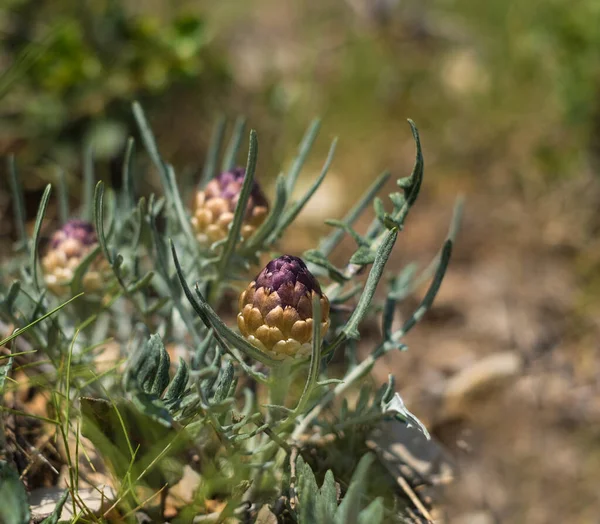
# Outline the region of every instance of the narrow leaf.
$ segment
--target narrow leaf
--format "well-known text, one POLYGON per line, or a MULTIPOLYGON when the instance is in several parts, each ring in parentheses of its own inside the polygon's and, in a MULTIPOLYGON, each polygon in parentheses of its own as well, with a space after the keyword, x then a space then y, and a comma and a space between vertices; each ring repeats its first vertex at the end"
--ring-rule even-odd
POLYGON ((51 186, 49 183, 45 189, 39 206, 34 228, 32 240, 32 244, 30 256, 30 266, 32 273, 33 282, 37 290, 40 290, 39 286, 37 270, 37 265, 38 247, 42 224, 48 204, 51 191, 51 186))
POLYGON ((367 486, 367 474, 369 469, 375 458, 373 454, 370 453, 363 456, 359 462, 352 477, 349 488, 336 513, 334 524, 356 524, 367 486))
POLYGON ((26 247, 27 245, 25 206, 22 188, 18 176, 14 155, 8 157, 8 164, 9 180, 11 188, 14 213, 15 213, 15 222, 17 229, 19 239, 21 246, 26 247))
MULTIPOLYGON (((273 235, 273 240, 276 240, 295 219, 320 186, 324 179, 328 171, 333 160, 337 143, 337 137, 332 143, 327 157, 319 176, 306 192, 298 201, 294 203, 284 215, 273 235)), ((289 185, 287 190, 290 191, 289 185)))
POLYGON ((217 164, 221 149, 224 137, 226 120, 224 116, 220 116, 215 125, 212 134, 206 160, 203 169, 201 177, 198 185, 198 189, 203 189, 210 180, 216 176, 217 164))
POLYGON ((81 218, 87 221, 91 221, 92 217, 94 201, 94 179, 95 181, 93 151, 92 144, 88 143, 84 149, 83 162, 83 183, 82 204, 81 218))
POLYGON ((0 504, 0 521, 4 524, 25 524, 29 522, 30 518, 30 512, 27 494, 24 486, 19 477, 18 473, 11 468, 6 461, 0 460, 0 500, 2 500, 2 504, 0 504))
MULTIPOLYGON (((348 213, 343 219, 342 221, 350 226, 355 222, 389 178, 391 174, 389 171, 385 171, 376 179, 363 196, 357 203, 348 213)), ((343 231, 336 231, 324 239, 319 245, 319 250, 327 257, 339 243, 343 237, 343 231)))
POLYGON ((255 130, 251 130, 250 134, 248 158, 244 180, 242 186, 232 222, 230 228, 226 243, 224 244, 219 263, 219 274, 224 275, 229 264, 229 261, 234 252, 239 239, 242 223, 246 212, 248 200, 250 196, 254 180, 257 159, 258 147, 257 136, 255 130))
POLYGON ((298 177, 317 136, 320 128, 321 123, 320 119, 314 119, 307 130, 299 146, 297 154, 288 173, 287 184, 288 194, 292 195, 298 177))
POLYGON ((236 120, 233 132, 226 151, 222 165, 222 171, 231 171, 236 165, 237 161, 236 161, 243 137, 246 123, 246 119, 240 116, 236 120))

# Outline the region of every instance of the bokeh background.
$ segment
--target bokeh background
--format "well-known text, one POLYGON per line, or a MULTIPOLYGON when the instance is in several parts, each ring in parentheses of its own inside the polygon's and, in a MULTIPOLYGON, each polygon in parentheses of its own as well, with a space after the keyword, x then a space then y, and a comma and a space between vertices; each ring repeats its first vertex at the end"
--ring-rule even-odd
MULTIPOLYGON (((176 166, 181 187, 190 189, 199 175, 213 124, 223 114, 232 122, 242 114, 259 135, 259 176, 269 192, 279 170, 287 166, 307 125, 315 115, 323 119, 322 132, 302 178, 307 185, 317 174, 333 136, 341 137, 331 173, 281 248, 296 253, 313 246, 327 218, 338 218, 385 167, 397 177, 409 174, 414 158, 414 144, 405 118, 413 118, 421 131, 426 167, 422 196, 408 221, 392 263, 398 268, 411 261, 426 265, 444 239, 457 194, 466 196, 465 214, 453 261, 436 306, 407 339, 409 352, 391 355, 374 370, 378 382, 394 371, 405 403, 431 429, 452 462, 456 478, 437 495, 445 521, 468 524, 508 523, 597 522, 600 506, 597 487, 600 483, 600 213, 600 3, 595 0, 270 0, 235 1, 109 0, 3 0, 0 7, 0 156, 15 155, 26 192, 29 214, 33 218, 44 184, 57 181, 60 168, 66 173, 73 207, 81 191, 82 151, 93 147, 98 177, 117 179, 125 140, 136 133, 130 109, 132 99, 143 103, 165 157, 176 166)), ((0 237, 4 259, 16 237, 5 162, 0 167, 0 237)), ((140 172, 144 185, 156 183, 151 169, 140 172)), ((405 302, 404 313, 410 312, 419 299, 419 294, 405 302)), ((335 254, 341 260, 350 253, 350 241, 335 254)))

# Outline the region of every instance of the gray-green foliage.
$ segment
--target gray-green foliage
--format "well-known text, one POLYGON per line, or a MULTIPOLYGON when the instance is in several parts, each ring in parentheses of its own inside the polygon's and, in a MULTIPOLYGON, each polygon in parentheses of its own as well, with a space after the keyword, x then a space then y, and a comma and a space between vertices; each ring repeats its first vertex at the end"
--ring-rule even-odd
POLYGON ((382 498, 377 498, 370 501, 366 496, 366 490, 368 483, 368 471, 375 458, 372 454, 367 454, 361 458, 352 477, 346 493, 340 503, 340 489, 331 470, 326 471, 322 486, 319 488, 312 469, 300 455, 296 462, 296 466, 298 485, 297 494, 299 503, 298 520, 299 524, 322 523, 330 522, 336 524, 379 524, 384 522, 384 510, 382 498))
MULTIPOLYGON (((240 230, 251 183, 257 176, 258 136, 250 130, 245 180, 227 238, 206 248, 197 243, 190 222, 190 215, 178 187, 175 168, 164 160, 139 103, 133 107, 144 145, 159 174, 164 194, 136 195, 137 166, 135 141, 130 140, 123 166, 121 189, 117 191, 96 180, 89 150, 81 214, 94 220, 99 246, 82 261, 69 287, 74 294, 82 288, 83 277, 96 256, 104 258, 108 272, 101 293, 79 296, 74 303, 63 304, 48 292, 38 268, 40 239, 51 188, 46 189, 32 238, 26 238, 18 174, 11 163, 16 216, 21 236, 18 246, 26 263, 18 268, 18 281, 0 288, 0 317, 16 327, 15 334, 49 357, 45 386, 52 389, 56 428, 67 445, 79 426, 102 457, 118 490, 116 505, 127 513, 143 505, 138 487, 157 491, 178 482, 191 452, 198 458, 195 467, 202 480, 193 502, 181 514, 191 518, 207 510, 203 501, 216 497, 226 499, 228 515, 245 510, 244 501, 278 507, 278 518, 306 522, 395 522, 401 515, 384 495, 369 487, 368 472, 376 458, 365 454, 365 437, 373 427, 395 418, 418 429, 428 438, 427 431, 403 404, 393 378, 376 390, 363 381, 377 360, 390 351, 407 349, 401 340, 431 306, 446 271, 460 213, 456 213, 448 238, 430 266, 419 274, 413 265, 389 277, 386 296, 381 304, 374 293, 386 275, 386 266, 410 209, 415 203, 423 180, 424 164, 417 128, 410 122, 417 151, 412 175, 397 180, 399 191, 391 194, 389 205, 375 196, 391 174, 381 174, 344 218, 327 222, 335 229, 304 256, 334 307, 328 332, 322 334, 320 322, 313 323, 311 360, 278 361, 257 350, 218 314, 231 288, 238 289, 251 279, 248 270, 263 253, 272 251, 324 179, 333 160, 334 141, 318 178, 296 201, 291 196, 319 129, 318 121, 311 123, 289 171, 279 176, 275 188, 275 198, 268 217, 249 239, 241 241, 240 230), (351 481, 340 490, 341 471, 312 469, 300 456, 296 462, 298 505, 293 504, 293 481, 286 472, 293 449, 306 450, 305 438, 336 440, 346 434, 356 435, 344 443, 356 469, 351 481), (359 359, 355 349, 364 320, 382 311, 382 333, 365 359, 359 359), (394 325, 396 304, 428 278, 432 282, 419 307, 399 328, 394 325), (357 247, 345 265, 337 267, 328 258, 346 233, 355 240, 357 247), (118 356, 109 371, 96 371, 95 355, 109 340, 118 347, 118 356), (356 220, 372 204, 376 215, 366 232, 355 231, 356 220), (344 352, 346 365, 332 372, 328 364, 335 352, 344 352), (346 392, 360 386, 360 393, 355 406, 348 405, 346 392), (167 346, 184 356, 173 370, 167 346), (351 309, 346 317, 335 310, 351 309), (325 479, 319 489, 315 478, 325 479)), ((224 141, 224 122, 217 125, 199 188, 215 175, 224 141)), ((245 129, 243 120, 237 121, 221 164, 226 168, 236 165, 245 129)), ((68 202, 63 185, 59 187, 59 202, 68 202)), ((320 302, 314 299, 313 313, 320 317, 320 302)), ((77 471, 71 467, 71 482, 76 482, 77 471)), ((72 214, 64 208, 61 217, 72 214)))
POLYGON ((30 512, 27 498, 27 494, 18 473, 5 461, 0 461, 0 500, 2 500, 0 507, 0 521, 5 524, 28 524, 30 517, 30 512))

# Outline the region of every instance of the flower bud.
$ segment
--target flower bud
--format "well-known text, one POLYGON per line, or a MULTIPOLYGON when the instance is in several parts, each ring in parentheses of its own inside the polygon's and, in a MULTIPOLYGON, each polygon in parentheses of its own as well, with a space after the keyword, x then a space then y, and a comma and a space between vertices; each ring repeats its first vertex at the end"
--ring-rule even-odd
MULTIPOLYGON (((92 224, 84 220, 72 219, 52 235, 48 249, 41 262, 47 287, 53 292, 58 295, 66 293, 77 268, 83 260, 98 244, 96 233, 92 224)), ((102 288, 104 281, 103 275, 108 269, 106 262, 99 253, 97 258, 90 266, 84 275, 82 284, 85 291, 92 292, 102 288)))
MULTIPOLYGON (((238 167, 231 171, 223 172, 209 182, 204 190, 197 193, 194 204, 192 222, 198 241, 203 245, 209 245, 228 236, 228 228, 234 217, 235 209, 238 202, 245 175, 245 168, 238 167)), ((250 237, 253 233, 264 221, 268 212, 268 202, 257 182, 253 182, 250 196, 248 200, 245 214, 241 229, 241 235, 244 240, 250 237)))
POLYGON ((312 301, 314 296, 320 297, 321 313, 321 334, 325 334, 329 326, 329 301, 322 292, 318 282, 301 259, 294 256, 284 255, 268 263, 268 264, 240 295, 239 302, 238 326, 243 336, 253 345, 273 358, 280 360, 288 358, 304 358, 311 354, 313 315, 312 301))

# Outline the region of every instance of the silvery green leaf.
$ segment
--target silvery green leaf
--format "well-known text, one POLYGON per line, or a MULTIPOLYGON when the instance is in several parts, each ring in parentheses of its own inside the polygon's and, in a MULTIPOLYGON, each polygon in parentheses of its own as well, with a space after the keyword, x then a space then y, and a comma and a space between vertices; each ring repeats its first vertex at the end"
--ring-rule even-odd
POLYGON ((212 401, 213 403, 217 403, 222 401, 226 398, 234 378, 234 367, 232 361, 227 361, 216 386, 214 395, 212 401))
POLYGON ((382 276, 386 264, 397 238, 398 230, 392 230, 387 233, 377 251, 377 254, 370 271, 363 292, 353 313, 343 329, 343 334, 349 338, 359 338, 358 326, 367 313, 377 286, 382 276))
POLYGON ((248 156, 245 174, 237 203, 235 209, 233 219, 229 227, 229 231, 226 242, 223 246, 218 265, 219 275, 223 277, 228 268, 231 257, 234 253, 237 245, 240 239, 240 233, 253 185, 257 161, 258 147, 257 132, 253 129, 250 131, 248 156))
POLYGON ((298 456, 296 464, 299 506, 299 524, 308 524, 318 522, 317 515, 317 499, 319 495, 318 486, 313 472, 310 465, 306 464, 302 457, 298 456))
POLYGON ((379 197, 375 197, 373 201, 374 210, 376 215, 379 220, 383 221, 384 217, 386 213, 383 201, 379 197))
POLYGON ((357 400, 355 409, 355 413, 358 414, 362 413, 367 407, 369 400, 371 389, 370 385, 364 383, 361 387, 358 400, 357 400))
POLYGON ((361 246, 352 256, 349 262, 352 264, 363 265, 367 265, 372 264, 375 260, 376 252, 372 250, 366 246, 361 246))
POLYGON ((328 470, 325 475, 324 481, 320 490, 320 495, 317 502, 317 508, 318 522, 332 522, 334 518, 338 505, 338 491, 334 476, 331 470, 328 470))
POLYGON ((12 367, 13 361, 13 357, 11 356, 6 360, 2 359, 6 362, 0 366, 0 399, 4 393, 5 385, 6 378, 12 367))
POLYGON ((49 201, 52 186, 49 183, 46 187, 41 199, 34 227, 30 256, 30 269, 32 273, 32 277, 35 288, 39 291, 39 286, 37 272, 37 267, 38 247, 42 224, 49 201))
POLYGON ((221 149, 224 137, 226 121, 224 116, 220 116, 215 125, 211 136, 210 143, 198 188, 203 189, 216 174, 217 164, 221 149))
POLYGON ((149 393, 157 396, 158 398, 164 392, 169 382, 169 378, 170 358, 159 335, 155 334, 150 336, 150 344, 152 344, 154 353, 158 352, 158 364, 152 386, 149 393))
POLYGON ((342 283, 349 279, 341 270, 336 267, 321 253, 315 249, 311 249, 303 253, 303 258, 307 261, 324 268, 328 271, 330 278, 337 282, 342 283))
POLYGON ((359 513, 358 518, 358 524, 380 524, 383 522, 384 512, 383 497, 379 497, 374 500, 364 509, 359 513))
POLYGON ((14 207, 15 218, 15 222, 18 232, 19 242, 22 247, 27 247, 26 217, 23 191, 20 182, 15 163, 15 159, 14 155, 9 155, 8 162, 9 182, 11 187, 13 207, 14 207))
POLYGON ((143 414, 166 427, 170 427, 172 423, 172 417, 162 400, 153 395, 147 394, 141 391, 138 391, 132 395, 132 403, 143 414))
POLYGON ((318 134, 321 124, 320 119, 314 119, 307 130, 298 148, 298 152, 287 175, 288 190, 288 194, 292 194, 298 177, 315 140, 318 134))
POLYGON ((185 361, 180 358, 177 371, 173 379, 169 385, 164 396, 165 403, 169 406, 174 404, 180 400, 186 389, 189 377, 189 370, 185 361))
POLYGON ((68 489, 65 489, 64 493, 62 494, 60 498, 56 503, 54 509, 50 515, 43 520, 40 524, 58 524, 63 508, 66 502, 69 497, 70 493, 68 489))
MULTIPOLYGON (((358 218, 377 193, 390 177, 390 172, 386 171, 379 176, 367 190, 363 196, 351 210, 346 215, 342 221, 350 227, 358 218)), ((333 250, 341 240, 344 232, 341 230, 337 230, 320 242, 318 249, 326 256, 330 255, 333 250)))
POLYGON ((17 472, 12 469, 7 462, 2 460, 0 463, 0 500, 3 502, 0 505, 0 521, 4 524, 28 524, 30 519, 30 512, 27 494, 17 472))
POLYGON ((413 415, 406 407, 401 397, 398 393, 395 393, 391 400, 383 406, 383 412, 386 414, 393 414, 398 419, 406 423, 408 427, 415 427, 423 433, 428 440, 431 438, 429 433, 425 427, 416 416, 413 415))
POLYGON ((373 454, 369 453, 362 457, 357 466, 351 480, 348 490, 336 512, 334 524, 357 524, 361 505, 366 491, 367 483, 367 474, 369 469, 375 458, 373 454))
MULTIPOLYGON (((281 236, 287 227, 292 223, 315 193, 323 181, 328 171, 333 159, 337 142, 337 137, 332 143, 327 157, 325 163, 319 176, 315 181, 300 199, 292 204, 283 214, 282 218, 278 224, 270 240, 272 242, 281 236)), ((293 184, 292 182, 288 188, 289 193, 291 194, 293 184)))
POLYGON ((392 193, 388 196, 394 205, 394 207, 398 209, 402 207, 406 201, 405 197, 402 193, 397 192, 393 193, 392 193))
POLYGON ((246 124, 246 118, 241 116, 236 119, 233 132, 227 147, 221 167, 221 171, 230 171, 237 165, 237 158, 241 145, 246 124))

